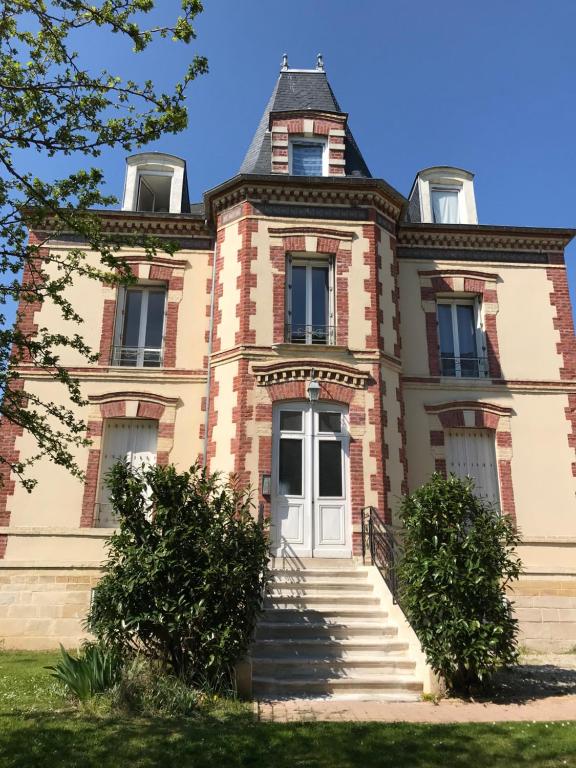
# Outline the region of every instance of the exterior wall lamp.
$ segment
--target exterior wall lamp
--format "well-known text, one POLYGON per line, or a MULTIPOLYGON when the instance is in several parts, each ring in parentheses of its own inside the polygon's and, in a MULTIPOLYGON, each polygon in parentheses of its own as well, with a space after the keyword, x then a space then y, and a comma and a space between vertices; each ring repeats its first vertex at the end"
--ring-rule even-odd
POLYGON ((311 374, 311 378, 308 384, 307 390, 309 402, 314 402, 318 401, 320 393, 320 386, 318 382, 314 376, 314 371, 312 368, 311 374))

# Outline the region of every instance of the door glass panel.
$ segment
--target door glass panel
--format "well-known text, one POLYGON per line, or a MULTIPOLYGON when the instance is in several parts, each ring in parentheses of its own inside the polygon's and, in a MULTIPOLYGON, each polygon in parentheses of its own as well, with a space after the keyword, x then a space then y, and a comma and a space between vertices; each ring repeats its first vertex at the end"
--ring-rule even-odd
POLYGON ((342 497, 342 450, 340 441, 319 441, 318 447, 319 463, 318 471, 319 491, 319 497, 342 497))
POLYGON ((280 440, 279 457, 279 494, 290 496, 302 496, 302 440, 298 439, 286 439, 284 438, 280 440))
POLYGON ((319 431, 326 433, 341 432, 341 414, 337 412, 321 412, 319 414, 319 431))
POLYGON ((280 411, 280 431, 302 431, 302 411, 280 411))
POLYGON ((127 292, 126 296, 122 342, 122 346, 135 347, 139 347, 139 333, 142 299, 142 291, 138 290, 131 290, 127 292))
POLYGON ((320 343, 324 344, 327 342, 328 310, 328 293, 329 289, 328 274, 328 266, 312 267, 312 343, 320 343))
POLYGON ((437 311, 440 346, 442 369, 442 374, 448 376, 455 376, 454 346, 454 341, 452 321, 452 306, 447 304, 438 304, 437 311))
POLYGON ((298 342, 304 343, 306 340, 306 267, 302 266, 296 266, 292 268, 291 318, 291 341, 298 342))

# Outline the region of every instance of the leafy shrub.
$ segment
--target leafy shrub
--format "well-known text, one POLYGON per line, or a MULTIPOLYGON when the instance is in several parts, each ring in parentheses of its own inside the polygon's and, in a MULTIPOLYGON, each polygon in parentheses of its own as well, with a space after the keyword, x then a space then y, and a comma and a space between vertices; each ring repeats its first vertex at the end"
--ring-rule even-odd
POLYGON ((53 672, 52 676, 64 684, 68 692, 76 697, 81 701, 86 701, 96 694, 105 692, 112 687, 119 677, 121 666, 120 660, 117 654, 94 643, 86 643, 77 657, 71 655, 60 644, 61 657, 55 666, 45 667, 53 672))
POLYGON ((473 482, 435 474, 427 484, 403 499, 401 513, 404 529, 404 555, 398 569, 401 603, 422 644, 432 668, 444 678, 450 689, 469 692, 472 687, 485 684, 499 667, 517 662, 517 623, 506 595, 506 586, 520 575, 521 564, 514 550, 520 540, 510 519, 473 494, 473 482))
POLYGON ((104 574, 95 591, 87 625, 102 642, 125 655, 136 652, 159 661, 176 675, 195 685, 228 685, 236 662, 244 655, 250 642, 261 607, 261 599, 267 571, 268 547, 264 532, 251 515, 251 495, 232 481, 225 482, 196 465, 187 472, 178 473, 174 467, 153 466, 136 471, 123 464, 116 464, 108 475, 112 503, 119 520, 119 531, 109 539, 109 554, 104 574))

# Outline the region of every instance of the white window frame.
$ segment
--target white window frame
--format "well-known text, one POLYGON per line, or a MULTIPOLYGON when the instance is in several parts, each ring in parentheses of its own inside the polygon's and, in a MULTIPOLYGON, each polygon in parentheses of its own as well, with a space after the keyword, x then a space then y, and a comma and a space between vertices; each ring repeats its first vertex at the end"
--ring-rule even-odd
MULTIPOLYGON (((334 259, 330 257, 305 255, 301 256, 288 254, 287 258, 286 275, 286 317, 285 324, 292 328, 292 267, 306 267, 306 293, 307 297, 306 316, 306 339, 305 344, 316 346, 333 346, 336 342, 334 287, 334 259), (327 340, 325 344, 313 344, 311 327, 312 311, 312 268, 320 266, 328 266, 328 286, 329 290, 328 301, 328 311, 327 340)), ((285 340, 291 344, 291 332, 290 338, 285 340)))
POLYGON ((293 175, 293 146, 296 144, 319 144, 323 146, 322 159, 322 176, 329 176, 328 147, 328 143, 326 138, 298 136, 289 139, 288 150, 289 174, 293 175))
POLYGON ((465 223, 466 218, 464 208, 463 186, 454 184, 446 185, 434 183, 429 183, 429 200, 432 223, 443 224, 445 222, 437 222, 434 218, 434 211, 433 198, 434 192, 455 192, 458 196, 458 220, 455 224, 460 224, 465 223))
MULTIPOLYGON (((140 186, 145 176, 162 176, 170 179, 170 191, 168 197, 168 211, 170 211, 170 205, 172 193, 172 187, 174 174, 173 172, 161 171, 147 170, 144 168, 138 169, 136 178, 135 201, 135 212, 147 213, 151 211, 141 211, 139 207, 140 197, 140 186)), ((148 190, 152 193, 152 190, 148 190)))
POLYGON ((164 283, 148 283, 137 283, 128 287, 122 287, 118 289, 117 311, 115 321, 114 343, 112 364, 120 367, 143 368, 162 368, 163 364, 168 297, 168 286, 164 283), (125 318, 127 296, 130 290, 141 290, 143 294, 140 315, 136 366, 126 366, 117 361, 117 350, 121 355, 121 351, 124 347, 121 342, 125 318), (143 343, 145 339, 149 292, 163 290, 165 295, 162 329, 162 338, 160 350, 160 364, 156 366, 144 366, 144 357, 147 350, 154 350, 158 348, 146 348, 143 343))
POLYGON ((436 304, 438 345, 441 371, 441 375, 451 378, 487 378, 489 374, 486 353, 485 335, 482 320, 482 309, 481 304, 477 297, 437 297, 436 304), (458 305, 472 306, 474 311, 476 347, 479 377, 470 377, 462 374, 460 352, 459 335, 456 309, 458 305), (454 343, 455 375, 451 376, 442 373, 442 354, 438 314, 438 305, 447 305, 451 307, 452 328, 454 343))

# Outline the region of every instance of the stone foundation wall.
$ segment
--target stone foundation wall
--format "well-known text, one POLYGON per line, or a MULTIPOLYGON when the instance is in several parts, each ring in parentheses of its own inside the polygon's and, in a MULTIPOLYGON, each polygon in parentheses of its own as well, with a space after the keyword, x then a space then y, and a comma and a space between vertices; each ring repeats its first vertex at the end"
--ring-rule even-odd
POLYGON ((60 642, 67 648, 77 648, 88 636, 83 627, 83 622, 90 605, 91 590, 100 577, 98 569, 68 569, 56 570, 19 568, 0 570, 0 648, 9 649, 43 650, 57 648, 60 642))
POLYGON ((545 579, 539 580, 525 579, 515 586, 511 597, 515 604, 515 609, 520 627, 520 644, 532 650, 564 653, 576 646, 576 579, 568 580, 545 579))

